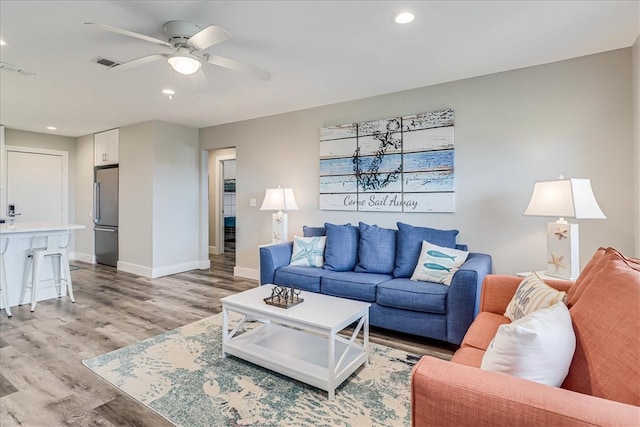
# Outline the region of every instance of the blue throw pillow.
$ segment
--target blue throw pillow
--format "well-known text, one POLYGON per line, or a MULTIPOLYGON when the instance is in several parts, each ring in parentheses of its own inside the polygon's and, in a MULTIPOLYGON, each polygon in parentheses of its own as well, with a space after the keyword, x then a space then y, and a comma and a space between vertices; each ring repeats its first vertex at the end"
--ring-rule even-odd
POLYGON ((350 224, 340 225, 325 223, 326 232, 325 261, 324 268, 333 271, 352 271, 357 263, 359 234, 358 228, 350 224))
POLYGON ((381 228, 375 225, 370 225, 360 222, 359 227, 360 237, 358 255, 358 263, 355 268, 356 272, 391 274, 395 266, 396 244, 396 230, 381 228))
POLYGON ((416 267, 420 254, 422 246, 422 242, 425 241, 436 245, 456 249, 456 237, 460 231, 456 230, 439 230, 426 227, 416 227, 399 222, 397 224, 398 228, 397 249, 395 264, 395 268, 393 271, 393 277, 411 277, 416 267))
POLYGON ((306 226, 307 225, 303 226, 303 236, 306 237, 313 237, 326 236, 326 231, 325 227, 314 227, 306 226))

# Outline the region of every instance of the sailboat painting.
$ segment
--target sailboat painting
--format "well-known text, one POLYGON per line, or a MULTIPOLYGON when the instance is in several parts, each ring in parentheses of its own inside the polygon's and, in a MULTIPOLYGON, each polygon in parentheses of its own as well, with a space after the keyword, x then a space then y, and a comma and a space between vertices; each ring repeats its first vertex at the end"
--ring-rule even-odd
POLYGON ((407 116, 327 127, 320 129, 320 152, 319 207, 323 210, 398 212, 455 212, 454 161, 454 110, 448 109, 407 116))

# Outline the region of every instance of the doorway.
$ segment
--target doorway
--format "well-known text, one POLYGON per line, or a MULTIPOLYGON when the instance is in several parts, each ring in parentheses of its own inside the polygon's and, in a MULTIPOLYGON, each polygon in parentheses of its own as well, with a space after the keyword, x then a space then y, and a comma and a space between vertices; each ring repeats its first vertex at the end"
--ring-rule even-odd
POLYGON ((236 240, 236 159, 222 160, 223 192, 223 232, 224 238, 223 253, 235 252, 236 240))
POLYGON ((235 245, 237 237, 238 223, 236 212, 236 148, 209 150, 208 161, 208 206, 209 238, 209 255, 224 254, 226 250, 234 249, 230 254, 235 256, 235 245), (227 183, 227 191, 225 191, 225 179, 227 183))

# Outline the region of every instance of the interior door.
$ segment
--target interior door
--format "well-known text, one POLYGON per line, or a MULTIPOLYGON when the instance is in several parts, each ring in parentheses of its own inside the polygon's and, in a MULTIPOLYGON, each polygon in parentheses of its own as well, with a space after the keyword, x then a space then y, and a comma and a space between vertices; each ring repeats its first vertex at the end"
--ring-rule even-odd
MULTIPOLYGON (((7 147, 7 205, 15 205, 15 212, 21 214, 15 218, 20 222, 51 222, 64 223, 68 222, 66 217, 65 200, 66 183, 65 176, 65 160, 63 154, 44 153, 33 150, 21 150, 7 147)), ((6 217, 7 212, 2 212, 0 216, 6 217)))

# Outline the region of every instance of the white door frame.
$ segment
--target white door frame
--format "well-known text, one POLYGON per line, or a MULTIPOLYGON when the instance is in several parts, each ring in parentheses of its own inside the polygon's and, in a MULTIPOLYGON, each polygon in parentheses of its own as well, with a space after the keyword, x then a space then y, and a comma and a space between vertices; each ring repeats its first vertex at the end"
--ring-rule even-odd
MULTIPOLYGON (((62 196, 62 217, 64 222, 69 223, 69 178, 68 155, 67 151, 18 146, 7 146, 5 148, 5 152, 3 158, 3 163, 8 163, 8 152, 12 151, 17 152, 36 154, 61 156, 62 162, 62 177, 63 181, 62 196)), ((7 164, 2 164, 2 182, 6 183, 7 187, 7 193, 4 195, 8 195, 8 172, 7 164)), ((6 216, 6 211, 0 212, 0 216, 6 216)))
MULTIPOLYGON (((216 238, 216 244, 219 254, 224 254, 224 161, 229 160, 235 160, 237 155, 221 155, 215 157, 218 184, 217 189, 217 193, 216 201, 217 199, 216 238)), ((237 220, 237 214, 236 216, 236 222, 237 220)))

